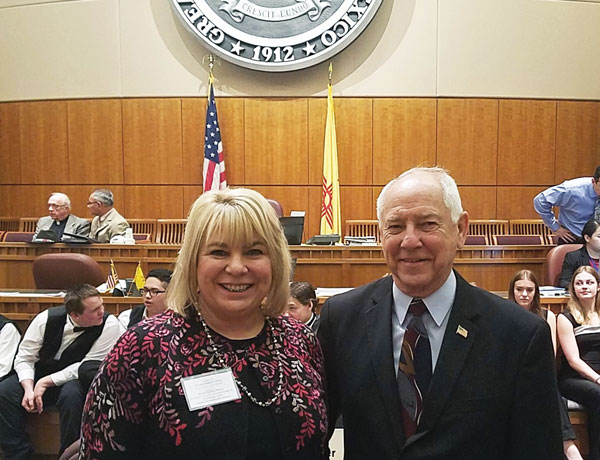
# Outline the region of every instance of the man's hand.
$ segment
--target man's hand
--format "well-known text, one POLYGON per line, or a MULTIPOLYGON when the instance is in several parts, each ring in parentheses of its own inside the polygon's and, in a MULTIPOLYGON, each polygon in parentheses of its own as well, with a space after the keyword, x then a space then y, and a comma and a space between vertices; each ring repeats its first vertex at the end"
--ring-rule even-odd
POLYGON ((33 392, 35 405, 39 414, 43 413, 43 396, 47 389, 47 388, 55 386, 50 376, 46 376, 39 380, 35 385, 33 392))
POLYGON ((34 395, 33 380, 25 380, 20 383, 24 389, 24 394, 21 405, 27 411, 31 413, 36 412, 36 408, 34 395))
POLYGON ((554 232, 558 237, 565 241, 569 242, 573 242, 577 239, 576 238, 571 232, 563 227, 559 227, 559 229, 554 232))

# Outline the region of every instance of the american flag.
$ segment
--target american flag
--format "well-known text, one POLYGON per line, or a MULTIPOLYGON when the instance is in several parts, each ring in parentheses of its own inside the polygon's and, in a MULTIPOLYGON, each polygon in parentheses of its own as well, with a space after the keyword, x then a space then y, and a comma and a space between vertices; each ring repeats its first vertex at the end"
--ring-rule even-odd
POLYGON ((119 282, 119 278, 117 273, 112 259, 111 258, 110 271, 106 282, 107 288, 107 290, 114 289, 117 285, 119 282))
POLYGON ((220 130, 217 115, 217 111, 214 94, 212 79, 209 83, 209 99, 206 116, 203 174, 203 191, 225 189, 227 185, 224 158, 223 149, 220 130))

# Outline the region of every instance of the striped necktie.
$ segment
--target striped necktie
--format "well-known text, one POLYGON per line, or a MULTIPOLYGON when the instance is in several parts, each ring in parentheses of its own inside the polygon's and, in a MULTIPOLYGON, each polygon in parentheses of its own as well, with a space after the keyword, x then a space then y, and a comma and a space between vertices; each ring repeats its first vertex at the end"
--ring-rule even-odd
POLYGON ((429 387, 432 374, 432 364, 430 343, 423 322, 423 314, 426 310, 426 306, 421 299, 414 298, 409 306, 408 313, 412 316, 404 335, 401 352, 397 379, 400 396, 402 417, 405 434, 407 438, 416 433, 423 406, 423 401, 429 387))

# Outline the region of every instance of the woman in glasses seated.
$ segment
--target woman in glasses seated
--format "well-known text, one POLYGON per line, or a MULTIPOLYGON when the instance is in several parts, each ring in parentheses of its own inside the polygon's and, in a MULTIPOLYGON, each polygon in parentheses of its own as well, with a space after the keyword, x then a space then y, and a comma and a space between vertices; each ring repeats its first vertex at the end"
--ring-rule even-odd
POLYGON ((123 311, 117 318, 126 329, 136 324, 142 320, 163 312, 166 310, 166 290, 170 282, 172 274, 170 269, 152 269, 148 274, 144 286, 141 291, 144 303, 133 308, 123 311))
POLYGON ((321 459, 327 422, 322 353, 315 336, 304 325, 283 315, 289 298, 290 258, 286 240, 274 211, 264 197, 255 191, 241 188, 206 192, 197 199, 191 209, 182 246, 167 294, 167 311, 139 323, 125 332, 102 364, 88 394, 82 422, 81 458, 99 459, 118 458, 236 459, 255 460, 261 459, 302 460, 321 459))

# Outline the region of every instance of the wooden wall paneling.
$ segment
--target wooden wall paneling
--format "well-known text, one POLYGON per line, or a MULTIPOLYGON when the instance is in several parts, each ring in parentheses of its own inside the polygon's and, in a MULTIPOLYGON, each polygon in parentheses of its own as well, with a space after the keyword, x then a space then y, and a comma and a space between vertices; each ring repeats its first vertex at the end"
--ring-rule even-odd
POLYGON ((377 214, 377 210, 376 206, 377 200, 380 194, 384 187, 383 185, 381 186, 376 186, 372 187, 373 210, 373 219, 378 219, 377 214))
POLYGON ((125 186, 124 198, 125 204, 122 212, 125 217, 138 218, 151 218, 180 219, 184 217, 183 204, 183 186, 125 186))
POLYGON ((383 185, 409 168, 422 164, 427 165, 434 165, 436 161, 436 99, 414 99, 385 98, 373 100, 373 184, 383 185))
POLYGON ((182 148, 181 99, 167 98, 165 99, 126 99, 122 101, 123 113, 124 180, 126 184, 180 184, 183 176, 182 165, 182 148))
POLYGON ((459 186, 459 191, 461 198, 463 209, 467 211, 470 219, 495 219, 497 212, 497 188, 494 186, 459 186))
POLYGON ((497 198, 497 219, 511 219, 526 218, 539 219, 540 217, 533 208, 533 199, 537 194, 545 189, 545 186, 532 186, 528 187, 498 187, 497 198))
POLYGON ((596 168, 600 163, 600 103, 596 102, 572 101, 558 101, 557 107, 556 161, 554 183, 560 183, 565 180, 577 177, 592 176, 596 168))
POLYGON ((541 185, 554 183, 555 144, 556 130, 556 101, 522 100, 501 100, 499 104, 498 174, 498 185, 541 185))
POLYGON ((190 209, 192 205, 198 197, 202 194, 203 190, 201 185, 196 186, 183 186, 183 218, 187 218, 190 209))
POLYGON ((245 184, 286 185, 306 185, 308 181, 308 100, 304 98, 292 99, 246 99, 244 112, 245 146, 245 184))
POLYGON ((123 170, 122 121, 121 100, 115 99, 99 99, 97 100, 75 100, 67 102, 68 118, 68 140, 70 183, 77 184, 93 184, 98 183, 119 184, 123 183, 123 170))
POLYGON ((22 191, 23 197, 22 214, 18 217, 40 217, 48 215, 47 201, 50 194, 54 192, 59 192, 66 193, 72 201, 72 207, 73 205, 74 197, 67 191, 66 186, 44 185, 33 185, 31 186, 23 187, 22 191))
MULTIPOLYGON (((334 111, 336 123, 336 132, 340 185, 372 185, 372 98, 334 98, 334 111)), ((309 99, 309 182, 312 186, 321 184, 322 179, 324 144, 327 104, 327 99, 309 99)))
POLYGON ((373 197, 372 187, 368 186, 340 186, 341 215, 342 232, 343 234, 346 220, 357 219, 376 219, 375 204, 373 197))
MULTIPOLYGON (((217 98, 216 102, 225 158, 225 163, 228 185, 242 185, 244 181, 244 98, 217 98)), ((204 96, 200 98, 182 98, 183 161, 183 183, 188 184, 202 184, 203 178, 204 138, 207 100, 204 96)))
POLYGON ((19 125, 21 156, 21 176, 23 184, 39 184, 50 183, 65 184, 69 182, 69 167, 67 145, 67 101, 45 101, 43 102, 23 102, 19 104, 19 125))
POLYGON ((284 216, 289 216, 291 211, 305 211, 304 236, 302 242, 312 235, 307 235, 307 228, 310 228, 311 223, 308 211, 309 207, 309 198, 308 187, 296 186, 250 186, 248 187, 260 193, 266 198, 273 199, 279 201, 283 208, 284 216))
MULTIPOLYGON (((198 98, 184 98, 181 100, 182 120, 182 150, 183 178, 182 182, 185 184, 203 184, 203 176, 204 142, 207 99, 205 96, 198 98)), ((228 157, 226 157, 226 170, 229 166, 228 157)))
POLYGON ((21 184, 21 163, 20 146, 19 123, 19 103, 2 103, 0 106, 0 163, 2 166, 0 169, 0 184, 21 184))
POLYGON ((523 269, 532 270, 539 280, 543 280, 543 265, 539 263, 533 263, 521 262, 517 263, 511 262, 480 265, 469 263, 461 263, 461 259, 455 259, 454 268, 469 282, 474 282, 478 286, 487 290, 506 291, 510 280, 516 271, 523 269))
POLYGON ((437 122, 437 164, 447 168, 458 184, 471 185, 495 185, 497 168, 498 101, 490 99, 442 99, 438 101, 437 122))
POLYGON ((22 217, 22 202, 23 196, 22 191, 23 187, 19 185, 0 185, 0 216, 7 217, 22 217))
MULTIPOLYGON (((243 185, 245 182, 245 132, 244 128, 245 110, 245 102, 243 98, 217 98, 216 102, 223 143, 225 154, 225 164, 228 183, 234 185, 243 185)), ((193 184, 196 182, 189 182, 193 184)))

